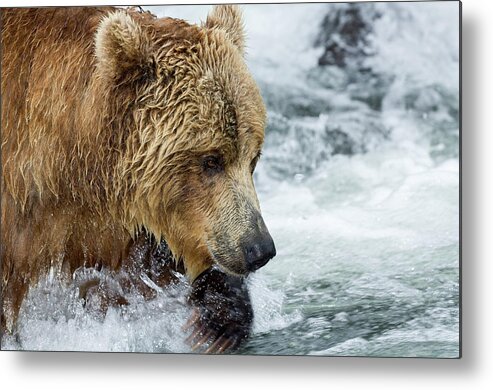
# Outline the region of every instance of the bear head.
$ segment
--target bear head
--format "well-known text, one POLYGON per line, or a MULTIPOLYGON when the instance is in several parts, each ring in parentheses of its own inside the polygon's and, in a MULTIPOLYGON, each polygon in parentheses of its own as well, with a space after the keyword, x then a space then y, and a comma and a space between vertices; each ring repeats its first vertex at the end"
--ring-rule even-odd
POLYGON ((193 279, 210 266, 217 265, 229 274, 244 275, 265 265, 275 254, 275 246, 262 218, 252 176, 262 148, 266 118, 266 111, 258 88, 245 64, 244 55, 244 35, 241 14, 237 6, 224 5, 215 7, 201 26, 191 25, 181 20, 166 18, 160 19, 146 13, 116 11, 103 18, 96 33, 95 46, 97 75, 105 89, 108 99, 116 102, 114 111, 121 117, 112 131, 119 132, 118 156, 109 175, 113 211, 134 234, 144 228, 158 240, 164 239, 177 259, 183 259, 188 275, 193 279))

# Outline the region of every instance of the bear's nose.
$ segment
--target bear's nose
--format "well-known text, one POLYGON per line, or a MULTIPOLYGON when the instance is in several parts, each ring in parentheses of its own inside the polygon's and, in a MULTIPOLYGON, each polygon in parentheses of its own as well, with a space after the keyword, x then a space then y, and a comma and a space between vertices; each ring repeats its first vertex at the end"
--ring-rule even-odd
POLYGON ((273 241, 270 235, 267 235, 262 238, 249 243, 244 246, 244 254, 247 267, 250 272, 255 271, 267 264, 269 260, 273 258, 276 254, 276 249, 273 241))

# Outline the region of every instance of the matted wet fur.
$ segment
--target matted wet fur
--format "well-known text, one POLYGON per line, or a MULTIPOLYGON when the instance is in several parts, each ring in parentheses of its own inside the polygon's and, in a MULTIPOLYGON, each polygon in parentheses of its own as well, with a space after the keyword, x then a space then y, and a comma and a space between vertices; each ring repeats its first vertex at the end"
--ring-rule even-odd
POLYGON ((58 276, 70 275, 79 267, 101 266, 116 270, 127 260, 139 232, 147 231, 157 243, 165 239, 176 262, 182 262, 187 275, 192 282, 215 264, 225 273, 241 278, 275 255, 275 249, 261 216, 252 178, 264 139, 265 110, 259 91, 244 62, 244 36, 240 12, 237 6, 216 6, 201 27, 171 18, 158 19, 149 13, 109 8, 46 8, 2 9, 2 123, 1 242, 2 278, 2 328, 13 331, 22 301, 28 289, 52 268, 58 276), (256 253, 255 266, 248 263, 256 253))

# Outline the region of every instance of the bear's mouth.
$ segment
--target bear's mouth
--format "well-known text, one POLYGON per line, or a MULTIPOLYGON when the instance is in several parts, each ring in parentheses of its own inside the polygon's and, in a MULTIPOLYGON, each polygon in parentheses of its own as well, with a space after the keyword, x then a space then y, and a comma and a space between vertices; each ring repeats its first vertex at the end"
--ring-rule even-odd
POLYGON ((213 250, 208 243, 208 249, 212 260, 215 266, 223 272, 227 274, 241 277, 250 274, 244 263, 243 259, 238 259, 238 256, 233 253, 229 255, 217 252, 213 250))
MULTIPOLYGON (((215 268, 226 274, 234 276, 243 277, 250 273, 244 264, 243 259, 239 258, 234 252, 230 254, 226 254, 213 250, 208 243, 207 247, 209 254, 209 259, 203 259, 206 260, 210 260, 215 268)), ((157 241, 155 237, 151 234, 148 234, 148 243, 152 250, 151 255, 152 259, 149 265, 152 269, 157 266, 156 261, 161 265, 166 264, 175 263, 175 258, 166 240, 161 238, 158 245, 156 245, 157 241)), ((176 263, 184 265, 185 259, 181 258, 176 263)))

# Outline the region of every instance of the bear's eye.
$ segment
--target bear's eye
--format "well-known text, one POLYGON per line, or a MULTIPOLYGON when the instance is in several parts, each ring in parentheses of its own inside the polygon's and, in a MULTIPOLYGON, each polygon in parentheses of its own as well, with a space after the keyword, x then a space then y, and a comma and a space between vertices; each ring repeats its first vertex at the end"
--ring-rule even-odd
POLYGON ((211 155, 203 158, 202 163, 203 171, 209 174, 214 174, 222 172, 224 169, 224 161, 222 157, 217 155, 211 155))
POLYGON ((259 152, 252 161, 251 164, 251 171, 252 175, 255 169, 259 159, 260 159, 261 155, 261 152, 259 152))

